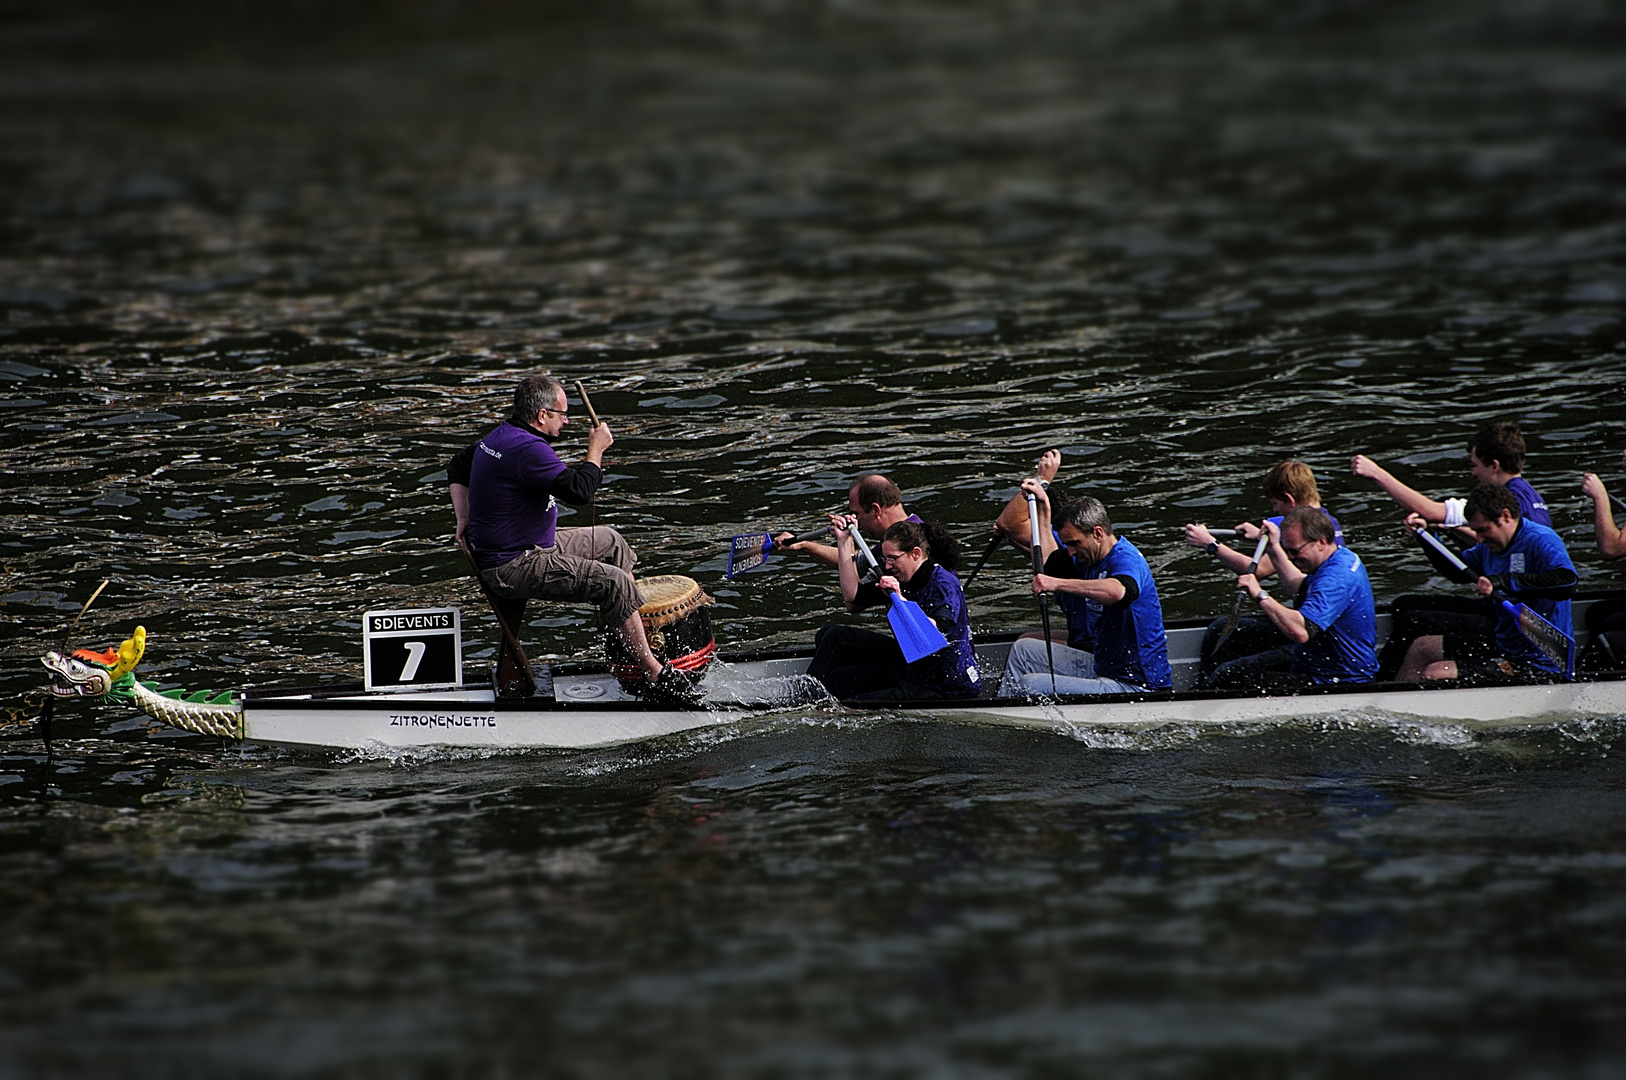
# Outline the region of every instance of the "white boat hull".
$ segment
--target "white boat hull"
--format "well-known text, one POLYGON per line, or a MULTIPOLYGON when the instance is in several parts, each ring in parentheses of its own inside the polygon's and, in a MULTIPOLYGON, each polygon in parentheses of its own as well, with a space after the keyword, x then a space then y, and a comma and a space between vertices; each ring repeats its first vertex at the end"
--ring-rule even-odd
MULTIPOLYGON (((367 694, 357 690, 250 691, 244 698, 244 736, 255 741, 363 750, 450 747, 481 749, 585 749, 633 742, 800 710, 839 711, 835 702, 785 704, 797 688, 806 689, 807 654, 719 659, 706 679, 707 708, 690 710, 654 706, 625 694, 607 670, 579 664, 540 670, 542 690, 530 700, 498 700, 490 687, 407 694, 367 694)), ((1405 721, 1481 727, 1530 726, 1577 718, 1626 715, 1626 679, 1529 686, 1419 689, 1395 686, 1353 687, 1283 696, 1207 696, 1184 692, 1169 696, 1076 698, 1040 702, 993 698, 893 704, 870 710, 957 722, 1011 726, 1068 734, 1092 728, 1144 728, 1171 725, 1217 725, 1303 719, 1379 716, 1405 721)), ((1191 686, 1202 629, 1188 626, 1169 632, 1176 688, 1191 686)), ((991 692, 1003 667, 1009 641, 979 642, 979 661, 991 692)))

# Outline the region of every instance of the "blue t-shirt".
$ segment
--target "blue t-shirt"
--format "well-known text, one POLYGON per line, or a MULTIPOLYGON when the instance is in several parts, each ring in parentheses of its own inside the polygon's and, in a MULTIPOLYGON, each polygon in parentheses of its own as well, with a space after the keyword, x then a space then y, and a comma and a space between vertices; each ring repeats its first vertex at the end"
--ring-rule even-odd
MULTIPOLYGON (((1321 507, 1323 512, 1332 524, 1334 532, 1334 542, 1336 546, 1341 547, 1345 546, 1344 536, 1339 521, 1328 511, 1321 507)), ((1266 520, 1276 525, 1279 529, 1285 515, 1269 517, 1266 520)))
MULTIPOLYGON (((1100 605, 1093 606, 1082 597, 1062 592, 1053 594, 1054 601, 1066 616, 1069 646, 1081 651, 1094 653, 1095 623, 1100 614, 1100 605)), ((1046 561, 1043 572, 1048 576, 1068 578, 1080 578, 1090 576, 1076 562, 1064 546, 1059 546, 1046 561)))
MULTIPOLYGON (((1461 560, 1474 574, 1494 579, 1502 575, 1518 575, 1558 569, 1574 569, 1563 542, 1554 530, 1538 523, 1523 519, 1507 549, 1500 553, 1492 552, 1486 544, 1476 544, 1462 553, 1461 560)), ((1514 617, 1499 606, 1494 636, 1504 656, 1547 671, 1560 671, 1559 667, 1535 647, 1519 630, 1514 617)), ((1507 590, 1510 599, 1526 605, 1565 634, 1573 637, 1570 600, 1558 601, 1522 596, 1515 580, 1507 590)))
POLYGON ((467 538, 483 570, 504 564, 533 547, 550 547, 555 543, 558 509, 550 488, 568 470, 544 436, 507 420, 480 439, 475 448, 469 479, 469 519, 467 538))
POLYGON ((1520 520, 1531 521, 1552 529, 1552 521, 1546 505, 1539 493, 1520 475, 1509 480, 1506 487, 1519 503, 1521 508, 1520 520))
MULTIPOLYGON (((1074 606, 1082 606, 1088 630, 1096 675, 1155 690, 1173 687, 1160 603, 1151 569, 1139 551, 1126 538, 1118 537, 1101 562, 1079 568, 1073 576, 1096 580, 1125 576, 1134 581, 1139 593, 1134 600, 1109 606, 1079 597, 1068 597, 1074 606)), ((1069 607, 1069 626, 1074 621, 1069 607)))
POLYGON ((929 562, 921 565, 909 582, 902 584, 903 595, 918 604, 944 635, 948 643, 946 647, 907 665, 906 670, 910 679, 929 687, 947 697, 970 697, 980 693, 981 681, 972 644, 971 629, 962 586, 958 576, 938 564, 929 562))
POLYGON ((1317 683, 1363 683, 1372 681, 1377 674, 1375 601, 1368 576, 1361 559, 1347 547, 1340 547, 1306 579, 1304 596, 1297 608, 1301 616, 1320 630, 1310 641, 1295 646, 1290 671, 1309 675, 1317 683))

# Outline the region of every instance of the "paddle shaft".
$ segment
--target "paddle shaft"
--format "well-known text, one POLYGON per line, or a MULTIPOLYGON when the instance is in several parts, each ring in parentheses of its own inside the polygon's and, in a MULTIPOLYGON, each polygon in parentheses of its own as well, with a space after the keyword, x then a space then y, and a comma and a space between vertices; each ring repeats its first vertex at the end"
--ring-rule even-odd
MULTIPOLYGON (((1234 630, 1238 622, 1243 601, 1248 597, 1244 589, 1239 588, 1237 597, 1225 627, 1213 650, 1215 655, 1234 630)), ((1270 541, 1267 533, 1261 529, 1257 544, 1246 573, 1251 575, 1256 572, 1270 541)))
POLYGON ((1003 534, 996 529, 981 557, 971 573, 967 578, 963 587, 967 590, 971 583, 1003 540, 1003 534))
MULTIPOLYGON (((1029 510, 1031 554, 1035 576, 1043 574, 1044 558, 1041 541, 1041 530, 1037 513, 1037 497, 1029 491, 1026 495, 1029 510)), ((1050 597, 1048 592, 1040 592, 1041 626, 1046 645, 1047 659, 1053 695, 1057 693, 1053 648, 1050 625, 1050 597)))

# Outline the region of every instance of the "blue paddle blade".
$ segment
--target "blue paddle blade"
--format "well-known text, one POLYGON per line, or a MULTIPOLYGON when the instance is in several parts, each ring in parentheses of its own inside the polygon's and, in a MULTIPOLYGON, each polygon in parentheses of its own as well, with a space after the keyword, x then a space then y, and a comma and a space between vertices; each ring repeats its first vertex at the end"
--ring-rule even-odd
POLYGON ((1552 623, 1527 606, 1502 599, 1501 606, 1513 617, 1520 632, 1536 649, 1561 668, 1567 678, 1573 677, 1574 667, 1575 645, 1573 638, 1566 634, 1552 623))
POLYGON ((764 564, 773 546, 771 535, 767 533, 757 533, 732 537, 728 566, 725 575, 728 580, 739 574, 757 568, 764 564))
POLYGON ((898 644, 907 662, 912 663, 947 647, 948 641, 936 625, 917 604, 894 593, 889 593, 888 619, 898 644))

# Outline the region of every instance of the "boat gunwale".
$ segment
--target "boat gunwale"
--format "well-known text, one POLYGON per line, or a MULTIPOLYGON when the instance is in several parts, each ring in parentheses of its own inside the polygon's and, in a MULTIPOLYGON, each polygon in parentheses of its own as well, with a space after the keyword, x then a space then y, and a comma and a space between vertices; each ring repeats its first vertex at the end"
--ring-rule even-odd
MULTIPOLYGON (((1372 682, 1327 684, 1300 688, 1288 693, 1271 693, 1261 690, 1201 691, 1197 690, 1096 694, 1046 695, 1041 698, 984 696, 890 701, 885 702, 838 700, 843 708, 865 711, 979 711, 1029 708, 1037 701, 1058 706, 1178 703, 1340 696, 1356 699, 1391 693, 1422 692, 1432 693, 1493 688, 1557 687, 1626 681, 1626 668, 1578 674, 1571 680, 1556 679, 1543 683, 1490 684, 1372 682)), ((555 697, 496 697, 491 701, 462 701, 433 697, 433 692, 367 692, 361 682, 312 686, 266 687, 243 691, 243 705, 258 710, 308 709, 325 710, 359 709, 384 711, 393 708, 447 709, 461 706, 505 712, 563 713, 568 712, 736 712, 769 713, 796 706, 781 703, 721 704, 713 708, 678 708, 645 700, 619 701, 562 701, 555 697)), ((812 657, 812 646, 758 649, 716 655, 721 663, 752 663, 812 657)), ((603 662, 569 661, 535 666, 548 669, 554 679, 610 674, 603 662)), ((1012 643, 1031 631, 1005 630, 975 636, 974 646, 1012 643)), ((1626 598, 1626 590, 1610 589, 1578 593, 1575 599, 1590 602, 1626 598)), ((1166 621, 1167 630, 1205 629, 1214 620, 1197 617, 1166 621)), ((442 691, 452 695, 490 689, 489 684, 466 685, 442 691)), ((1393 603, 1380 605, 1379 614, 1392 614, 1393 603)))

